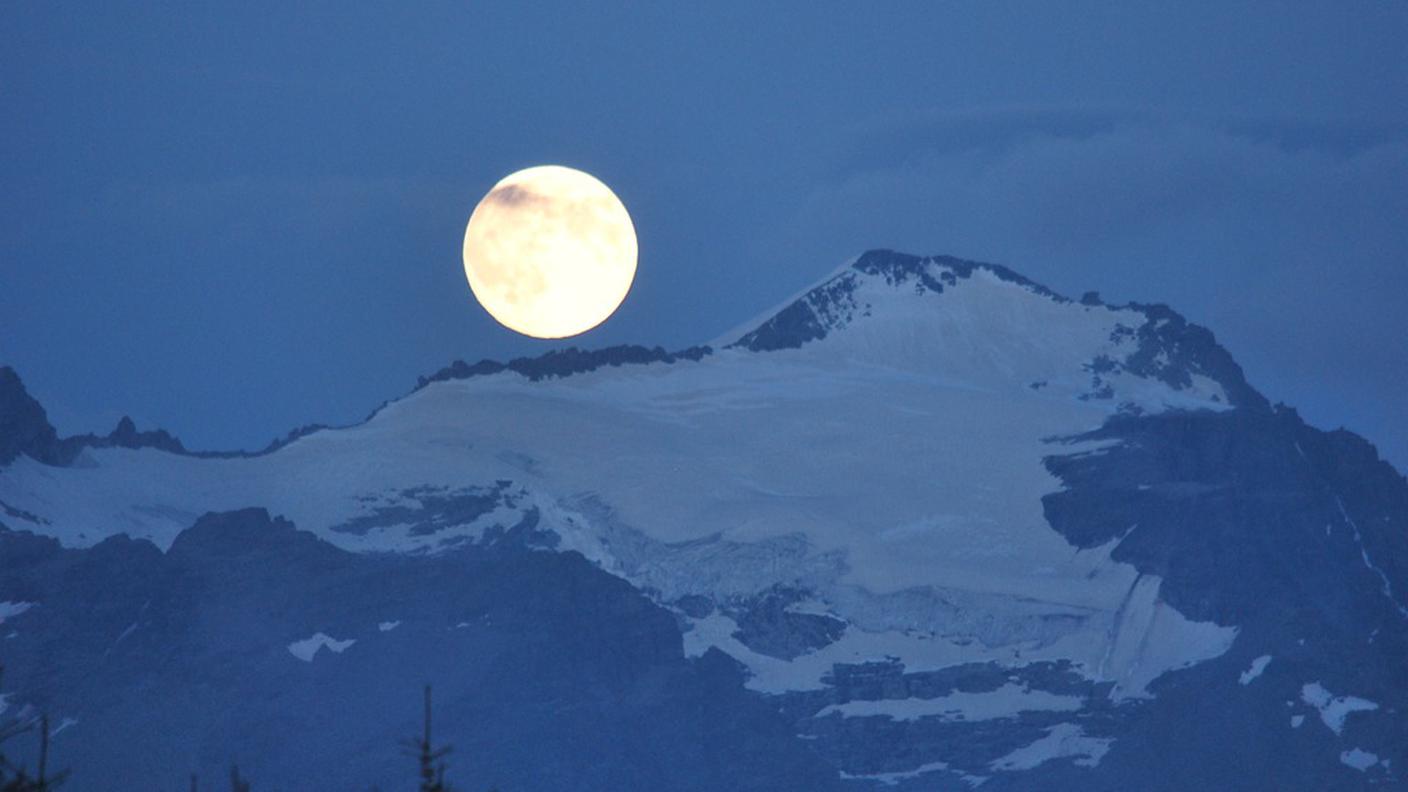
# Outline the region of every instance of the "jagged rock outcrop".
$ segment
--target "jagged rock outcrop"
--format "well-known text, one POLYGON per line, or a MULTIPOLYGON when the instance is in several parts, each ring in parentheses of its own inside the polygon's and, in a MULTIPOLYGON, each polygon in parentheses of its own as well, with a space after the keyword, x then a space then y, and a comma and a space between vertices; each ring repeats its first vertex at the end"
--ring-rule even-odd
POLYGON ((27 391, 13 367, 0 367, 0 465, 8 464, 22 454, 49 464, 60 464, 64 461, 63 450, 55 429, 49 422, 45 410, 27 391))

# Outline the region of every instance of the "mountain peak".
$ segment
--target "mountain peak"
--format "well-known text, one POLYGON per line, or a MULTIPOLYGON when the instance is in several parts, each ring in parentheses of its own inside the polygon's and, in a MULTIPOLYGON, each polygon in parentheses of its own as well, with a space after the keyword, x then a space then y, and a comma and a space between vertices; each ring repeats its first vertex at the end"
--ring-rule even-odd
POLYGON ((41 404, 29 394, 17 372, 9 366, 2 366, 0 370, 0 466, 7 464, 20 455, 28 455, 42 462, 55 463, 62 461, 60 443, 55 428, 51 425, 41 404))
POLYGON ((124 415, 113 430, 105 437, 101 438, 90 436, 85 436, 79 439, 83 444, 93 447, 118 447, 132 449, 149 447, 180 454, 187 451, 179 439, 163 429, 139 431, 131 417, 124 415))
POLYGON ((1247 383, 1239 366, 1206 328, 1194 325, 1166 305, 1107 305, 1092 291, 1076 302, 1005 267, 940 255, 923 257, 884 249, 866 252, 742 334, 728 347, 756 352, 796 351, 816 343, 870 362, 894 364, 949 378, 975 378, 986 386, 1003 377, 1038 390, 1066 378, 1079 399, 1113 400, 1123 408, 1146 409, 1151 385, 1173 391, 1175 406, 1192 406, 1184 398, 1228 406, 1267 410, 1268 402, 1247 383))
POLYGON ((1002 266, 969 261, 942 255, 924 257, 885 249, 874 249, 862 254, 759 324, 730 345, 756 351, 770 351, 799 347, 806 343, 823 338, 832 330, 845 326, 854 316, 854 295, 857 288, 866 282, 881 282, 892 288, 910 287, 917 294, 942 294, 947 286, 952 286, 981 270, 1059 302, 1070 302, 1066 298, 1002 266))
POLYGON ((139 431, 131 417, 123 416, 109 434, 101 436, 90 433, 60 438, 56 429, 49 421, 42 404, 30 394, 16 371, 11 366, 0 366, 0 466, 6 465, 23 455, 45 464, 63 466, 71 464, 84 448, 153 448, 179 454, 189 453, 177 437, 162 429, 139 431))
POLYGON ((330 547, 309 533, 298 531, 292 522, 261 507, 248 507, 220 512, 208 512, 196 519, 192 526, 178 535, 168 550, 170 557, 190 561, 200 560, 211 563, 227 562, 232 559, 268 556, 285 557, 295 552, 306 554, 332 551, 330 547))

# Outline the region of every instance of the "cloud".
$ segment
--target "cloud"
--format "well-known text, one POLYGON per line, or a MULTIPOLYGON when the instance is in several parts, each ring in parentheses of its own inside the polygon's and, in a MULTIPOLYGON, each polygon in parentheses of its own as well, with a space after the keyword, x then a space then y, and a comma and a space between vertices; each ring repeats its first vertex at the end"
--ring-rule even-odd
POLYGON ((1408 466, 1408 427, 1385 411, 1408 384, 1408 313, 1400 309, 1408 275, 1408 131, 1258 120, 1175 119, 1147 114, 1003 110, 988 114, 930 115, 852 130, 846 138, 856 150, 840 149, 830 163, 832 177, 801 197, 790 219, 771 235, 758 255, 826 261, 878 246, 999 261, 1070 294, 1098 288, 1109 298, 1167 302, 1215 330, 1271 398, 1305 406, 1310 418, 1360 429, 1387 448, 1401 467, 1408 466))

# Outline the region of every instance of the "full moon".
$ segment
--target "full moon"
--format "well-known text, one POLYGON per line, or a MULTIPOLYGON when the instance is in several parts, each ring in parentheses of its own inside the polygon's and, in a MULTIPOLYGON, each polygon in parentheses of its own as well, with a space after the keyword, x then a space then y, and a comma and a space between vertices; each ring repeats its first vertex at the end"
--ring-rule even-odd
POLYGON ((634 227, 625 206, 605 184, 585 172, 561 166, 540 166, 514 172, 497 183, 477 205, 468 222, 463 245, 464 269, 474 296, 495 320, 514 331, 538 338, 561 338, 580 334, 600 324, 616 310, 629 291, 636 272, 638 248, 634 227))

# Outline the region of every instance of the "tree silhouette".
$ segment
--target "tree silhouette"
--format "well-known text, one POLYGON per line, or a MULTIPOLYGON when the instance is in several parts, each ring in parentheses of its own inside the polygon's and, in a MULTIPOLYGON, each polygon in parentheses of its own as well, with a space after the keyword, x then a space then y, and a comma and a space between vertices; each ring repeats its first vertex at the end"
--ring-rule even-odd
POLYGON ((231 792, 250 792, 251 788, 250 782, 242 777, 239 772, 237 765, 231 765, 231 792))
MULTIPOLYGON (((50 732, 48 715, 41 715, 37 719, 20 717, 0 718, 0 748, 12 737, 38 730, 39 744, 37 771, 33 777, 24 769, 8 761, 0 749, 0 792, 52 792, 67 778, 67 770, 50 776, 47 771, 50 732)), ((423 732, 420 737, 407 739, 403 743, 409 755, 416 759, 418 766, 418 792, 455 792, 445 779, 446 766, 443 758, 452 751, 450 746, 435 746, 432 740, 432 701, 431 688, 428 684, 424 690, 424 715, 423 732)), ((251 792, 251 782, 242 776, 236 764, 230 766, 230 792, 251 792)), ((198 791, 198 776, 193 774, 189 776, 190 792, 198 791)), ((491 787, 488 792, 498 792, 498 787, 491 787)))
MULTIPOLYGON (((25 769, 15 765, 6 759, 0 750, 0 792, 50 792, 63 783, 67 776, 67 770, 50 776, 47 771, 50 731, 47 713, 36 720, 19 717, 0 719, 0 745, 14 737, 38 728, 40 746, 36 773, 32 778, 25 769)), ((4 670, 0 667, 0 676, 4 670)))
POLYGON ((431 688, 428 684, 424 690, 424 721, 423 734, 420 739, 410 738, 405 744, 411 756, 417 759, 419 767, 419 792, 453 792, 452 788, 444 781, 445 763, 441 760, 452 750, 450 746, 435 748, 432 742, 431 716, 432 712, 431 699, 431 688))

